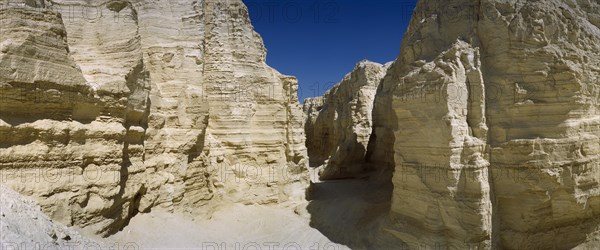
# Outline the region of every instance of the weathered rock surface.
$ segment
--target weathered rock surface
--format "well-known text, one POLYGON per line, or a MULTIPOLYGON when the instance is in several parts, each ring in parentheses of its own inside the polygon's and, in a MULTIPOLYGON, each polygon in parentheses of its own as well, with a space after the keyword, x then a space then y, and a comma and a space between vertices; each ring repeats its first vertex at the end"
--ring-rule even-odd
POLYGON ((80 233, 63 225, 52 221, 47 215, 42 212, 40 207, 33 201, 24 197, 12 190, 0 185, 0 197, 2 202, 0 202, 0 246, 3 249, 32 249, 57 248, 83 249, 107 247, 100 243, 82 236, 80 233))
POLYGON ((595 1, 513 1, 493 0, 471 1, 429 1, 419 1, 404 39, 400 56, 388 71, 377 94, 373 113, 375 142, 371 154, 396 167, 393 178, 394 187, 389 223, 382 230, 411 247, 420 248, 425 247, 522 249, 537 248, 572 248, 586 241, 600 226, 600 70, 600 32, 598 20, 599 3, 595 1))
POLYGON ((45 212, 64 224, 93 228, 97 233, 110 234, 121 228, 134 215, 157 206, 208 214, 215 203, 210 200, 250 203, 275 203, 302 197, 303 175, 306 158, 303 129, 303 114, 297 98, 297 80, 292 77, 282 75, 265 64, 266 50, 259 35, 253 31, 246 8, 241 1, 112 1, 57 0, 53 1, 4 1, 0 10, 0 170, 2 182, 19 192, 36 198, 45 212))
POLYGON ((311 166, 318 167, 324 167, 320 173, 320 179, 329 179, 351 177, 366 171, 366 155, 372 128, 372 113, 375 94, 388 66, 368 61, 362 61, 339 83, 329 90, 321 97, 310 98, 305 100, 303 108, 307 116, 307 121, 305 125, 305 132, 307 136, 307 147, 311 166))

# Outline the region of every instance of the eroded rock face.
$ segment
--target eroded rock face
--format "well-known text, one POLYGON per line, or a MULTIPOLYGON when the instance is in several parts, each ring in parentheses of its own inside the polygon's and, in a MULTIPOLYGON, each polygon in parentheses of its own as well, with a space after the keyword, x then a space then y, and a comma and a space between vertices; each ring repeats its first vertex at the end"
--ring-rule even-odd
MULTIPOLYGON (((32 200, 24 197, 12 190, 0 185, 0 196, 3 200, 0 204, 0 225, 2 228, 2 234, 0 234, 0 243, 3 248, 9 249, 25 248, 29 249, 52 248, 52 247, 78 249, 95 248, 107 248, 108 246, 87 238, 83 236, 78 232, 63 225, 52 221, 47 215, 42 212, 40 207, 32 200)), ((136 247, 136 244, 129 244, 130 247, 136 247)))
POLYGON ((509 1, 493 0, 471 1, 429 1, 419 1, 403 43, 400 56, 388 71, 377 94, 373 113, 375 141, 372 154, 384 156, 382 164, 391 163, 395 166, 393 181, 394 187, 389 225, 383 227, 383 231, 412 247, 489 248, 521 249, 526 248, 571 248, 583 242, 600 224, 600 84, 600 32, 597 15, 600 5, 593 1, 509 1))
MULTIPOLYGON (((479 239, 491 236, 492 207, 488 174, 489 163, 486 154, 487 129, 484 114, 484 91, 478 50, 463 42, 458 42, 434 60, 407 73, 402 79, 402 85, 395 90, 392 104, 393 116, 398 122, 394 132, 394 153, 395 170, 393 179, 394 187, 391 211, 393 218, 401 223, 394 225, 400 229, 392 232, 410 245, 419 242, 455 244, 437 233, 452 229, 453 235, 466 239, 479 239), (426 236, 412 236, 412 232, 419 232, 422 230, 436 232, 426 236), (467 96, 462 94, 462 89, 468 89, 474 92, 467 96), (405 235, 400 232, 411 232, 405 235), (419 91, 427 91, 424 95, 419 91)), ((485 241, 481 243, 486 247, 490 244, 485 241)))
POLYGON ((307 116, 307 121, 305 125, 305 132, 308 138, 306 143, 312 167, 322 167, 320 174, 320 179, 330 179, 351 177, 366 171, 367 150, 372 128, 372 114, 375 93, 389 65, 384 65, 367 61, 362 61, 356 65, 355 69, 340 82, 322 96, 305 100, 303 108, 307 116))
POLYGON ((300 197, 290 186, 302 185, 306 160, 303 127, 303 114, 297 98, 297 80, 292 77, 282 75, 264 63, 266 51, 259 35, 253 31, 246 8, 241 1, 126 1, 92 2, 80 0, 6 2, 0 10, 0 91, 0 167, 3 182, 19 192, 36 198, 45 212, 64 224, 89 227, 102 234, 109 234, 119 229, 136 213, 145 212, 156 206, 206 213, 211 209, 195 209, 210 204, 212 200, 252 203, 275 203, 300 197))

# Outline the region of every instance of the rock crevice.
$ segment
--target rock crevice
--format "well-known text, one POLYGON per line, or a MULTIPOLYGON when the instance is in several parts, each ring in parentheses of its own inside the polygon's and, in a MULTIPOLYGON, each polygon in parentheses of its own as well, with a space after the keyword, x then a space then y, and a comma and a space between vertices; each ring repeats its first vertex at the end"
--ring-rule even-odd
POLYGON ((411 248, 428 248, 485 249, 571 248, 583 243, 598 231, 600 207, 600 156, 599 69, 600 32, 595 17, 600 5, 592 1, 509 1, 491 0, 469 1, 423 1, 418 2, 403 40, 400 55, 387 69, 374 94, 370 116, 370 132, 366 151, 345 156, 342 152, 350 147, 342 138, 355 138, 356 133, 348 125, 336 127, 337 123, 354 117, 346 111, 354 109, 349 103, 360 102, 360 97, 340 93, 344 86, 357 93, 361 87, 354 87, 346 80, 323 95, 305 102, 307 145, 311 163, 325 166, 321 176, 321 180, 360 176, 338 173, 343 168, 393 168, 393 189, 388 220, 381 228, 381 243, 388 247, 400 242, 411 248), (339 96, 346 98, 339 107, 331 103, 339 96))
POLYGON ((362 174, 370 169, 366 165, 366 155, 373 125, 372 112, 376 91, 389 65, 384 65, 367 61, 362 61, 357 64, 352 72, 345 76, 345 78, 322 96, 305 100, 303 108, 307 117, 307 121, 305 125, 305 132, 308 138, 306 143, 312 167, 320 168, 320 179, 326 179, 347 178, 362 174))

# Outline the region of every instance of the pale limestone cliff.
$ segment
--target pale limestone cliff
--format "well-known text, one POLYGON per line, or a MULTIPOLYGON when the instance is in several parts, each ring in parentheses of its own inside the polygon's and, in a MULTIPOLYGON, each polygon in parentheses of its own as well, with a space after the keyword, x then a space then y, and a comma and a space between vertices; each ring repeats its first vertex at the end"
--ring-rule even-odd
POLYGON ((303 114, 297 98, 297 82, 295 78, 282 75, 264 63, 266 51, 259 35, 253 31, 246 8, 241 0, 219 1, 112 1, 57 0, 49 1, 9 1, 0 8, 0 65, 0 85, 2 97, 0 107, 0 168, 3 182, 19 192, 37 199, 45 212, 64 224, 88 227, 101 234, 110 234, 123 227, 132 216, 157 206, 205 214, 221 201, 265 204, 301 198, 301 192, 294 191, 303 187, 306 158, 303 128, 303 114))
MULTIPOLYGON (((524 0, 419 0, 397 60, 390 67, 364 62, 324 96, 305 101, 306 122, 297 98, 297 81, 292 77, 282 75, 265 64, 265 49, 260 36, 253 31, 246 8, 240 0, 166 1, 13 0, 0 4, 0 182, 37 200, 44 211, 60 223, 85 227, 106 236, 122 228, 135 214, 158 207, 206 215, 223 202, 266 204, 302 198, 306 181, 304 129, 312 162, 323 166, 322 179, 354 177, 371 167, 382 169, 393 168, 391 205, 387 200, 387 178, 370 178, 371 186, 353 186, 348 195, 330 185, 313 185, 314 200, 306 210, 315 218, 327 212, 316 225, 329 226, 328 232, 364 245, 421 249, 497 249, 598 248, 600 224, 600 5, 597 1, 579 0, 528 1, 524 0), (379 215, 389 213, 388 217, 379 225, 379 215), (341 197, 341 202, 322 198, 341 197), (324 209, 329 201, 334 209, 324 209)), ((61 242, 62 235, 52 235, 56 226, 45 222, 36 231, 27 224, 8 221, 43 242, 61 242)), ((17 214, 12 202, 3 200, 1 210, 17 214)), ((14 203, 27 220, 30 207, 14 203)))
POLYGON ((402 45, 401 54, 388 71, 377 94, 373 113, 375 141, 371 154, 381 160, 381 164, 392 164, 395 169, 393 180, 394 187, 389 221, 381 230, 413 248, 506 249, 571 248, 586 241, 600 226, 600 84, 600 33, 598 15, 600 4, 594 1, 505 1, 501 0, 451 1, 423 0, 418 3, 402 45))
MULTIPOLYGON (((487 168, 489 164, 486 154, 487 127, 485 122, 483 101, 485 97, 479 59, 479 51, 462 42, 458 42, 434 60, 404 75, 394 95, 392 116, 398 121, 394 130, 394 153, 395 170, 393 179, 394 187, 391 210, 394 220, 400 222, 393 227, 400 229, 391 231, 409 245, 424 242, 431 245, 444 243, 458 248, 457 243, 453 242, 440 233, 448 230, 468 243, 472 240, 480 240, 491 235, 492 204, 490 198, 490 188, 487 168), (434 232, 423 236, 416 234, 423 231, 434 232), (465 89, 472 91, 468 96, 461 93, 465 89), (426 93, 418 93, 426 88, 432 88, 426 93)), ((482 244, 490 243, 484 240, 482 244)))
POLYGON ((350 73, 339 83, 329 90, 321 97, 312 98, 305 100, 303 108, 307 116, 307 121, 305 125, 305 132, 307 136, 307 146, 311 167, 322 167, 319 175, 321 179, 330 179, 351 177, 366 171, 366 155, 372 128, 372 116, 373 104, 376 91, 389 65, 385 66, 374 62, 362 61, 355 66, 354 70, 350 73))

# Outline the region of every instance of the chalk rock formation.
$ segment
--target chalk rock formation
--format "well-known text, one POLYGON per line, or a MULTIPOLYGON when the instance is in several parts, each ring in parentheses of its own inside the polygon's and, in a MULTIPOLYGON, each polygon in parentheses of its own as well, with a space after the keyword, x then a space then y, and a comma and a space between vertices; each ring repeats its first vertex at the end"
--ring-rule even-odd
POLYGON ((358 63, 352 72, 345 76, 343 80, 330 89, 321 97, 306 99, 303 108, 308 117, 305 126, 305 132, 308 138, 306 143, 312 167, 324 165, 319 178, 327 179, 351 177, 364 171, 366 154, 372 127, 372 114, 374 99, 377 88, 389 65, 385 66, 374 62, 364 61, 358 63))
POLYGON ((546 1, 460 0, 451 1, 423 0, 418 3, 403 42, 400 56, 388 71, 377 94, 373 113, 375 142, 371 154, 385 157, 381 164, 392 164, 395 168, 393 179, 394 186, 389 224, 382 229, 410 247, 474 249, 479 248, 519 249, 532 248, 573 248, 600 227, 600 66, 600 24, 598 20, 599 2, 550 0, 546 1))
POLYGON ((303 130, 303 114, 297 98, 297 80, 292 77, 282 75, 265 64, 266 50, 259 35, 253 31, 246 8, 241 1, 103 1, 65 0, 43 1, 4 1, 0 13, 0 166, 2 182, 19 192, 37 199, 45 212, 64 224, 89 227, 102 234, 115 233, 137 212, 145 212, 156 206, 205 213, 211 200, 226 200, 247 203, 275 203, 302 196, 293 186, 302 185, 306 153, 303 130))
POLYGON ((42 212, 40 207, 33 201, 24 197, 12 190, 0 185, 0 195, 2 202, 0 202, 0 241, 0 246, 4 249, 39 249, 57 247, 62 248, 81 249, 107 247, 97 242, 84 237, 78 232, 58 223, 54 222, 46 215, 42 212))

